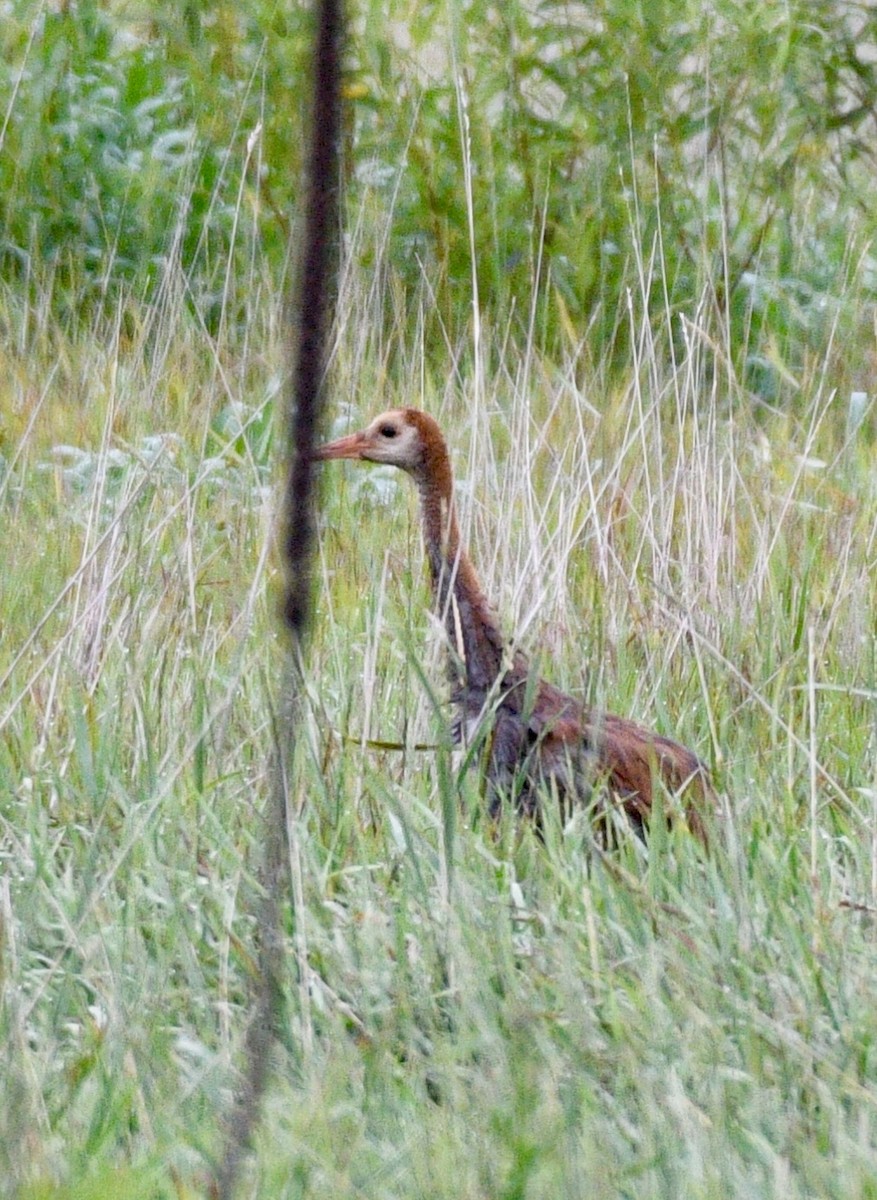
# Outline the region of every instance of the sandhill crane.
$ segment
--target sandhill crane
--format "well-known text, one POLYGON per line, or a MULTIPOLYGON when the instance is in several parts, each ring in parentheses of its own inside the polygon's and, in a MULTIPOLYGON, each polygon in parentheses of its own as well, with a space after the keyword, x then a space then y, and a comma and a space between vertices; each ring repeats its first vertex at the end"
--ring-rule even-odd
POLYGON ((507 647, 460 536, 453 495, 453 475, 446 445, 437 421, 421 410, 403 407, 382 413, 364 430, 323 445, 314 453, 318 460, 351 459, 395 465, 411 476, 419 492, 423 536, 436 608, 446 632, 452 700, 456 708, 455 737, 458 742, 483 737, 490 812, 495 816, 505 798, 515 802, 521 812, 538 816, 539 797, 554 787, 566 809, 572 799, 600 797, 597 810, 605 819, 607 802, 619 803, 639 832, 646 826, 653 801, 653 781, 658 774, 671 794, 681 796, 689 828, 700 840, 707 841, 705 816, 715 801, 705 764, 690 750, 623 717, 591 709, 534 674, 524 653, 507 647))

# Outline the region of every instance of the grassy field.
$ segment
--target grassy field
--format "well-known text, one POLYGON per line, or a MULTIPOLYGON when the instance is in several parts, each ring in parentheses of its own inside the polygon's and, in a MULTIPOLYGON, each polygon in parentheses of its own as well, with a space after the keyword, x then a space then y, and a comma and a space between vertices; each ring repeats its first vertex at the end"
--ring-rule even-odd
MULTIPOLYGON (((448 430, 472 552, 502 616, 559 685, 686 740, 710 763, 727 804, 722 841, 708 859, 681 829, 600 856, 581 821, 548 820, 544 845, 509 818, 495 831, 482 818, 477 784, 441 750, 373 751, 365 738, 442 744, 445 714, 412 489, 390 471, 332 464, 324 468, 306 745, 298 760, 289 876, 287 1028, 242 1194, 269 1197, 571 1197, 877 1197, 877 783, 875 765, 877 490, 873 396, 850 395, 842 345, 784 384, 790 402, 777 409, 758 403, 736 379, 706 305, 693 304, 677 348, 631 305, 631 361, 620 379, 575 350, 550 363, 489 327, 449 351, 444 376, 427 374, 415 327, 379 334, 366 282, 351 275, 341 302, 334 367, 337 432, 397 403, 428 407, 448 430)), ((254 276, 245 317, 208 336, 173 287, 149 310, 132 303, 86 333, 65 333, 46 302, 0 301, 3 565, 0 575, 0 1080, 0 1191, 15 1197, 186 1197, 204 1194, 237 1078, 258 932, 256 883, 280 653, 271 430, 284 370, 281 307, 254 276)))

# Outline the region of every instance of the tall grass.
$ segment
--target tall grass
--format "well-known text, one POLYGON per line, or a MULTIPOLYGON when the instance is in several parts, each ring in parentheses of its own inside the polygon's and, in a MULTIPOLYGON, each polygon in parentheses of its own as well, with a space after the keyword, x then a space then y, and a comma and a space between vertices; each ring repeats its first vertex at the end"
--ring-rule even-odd
MULTIPOLYGON (((476 778, 448 758, 439 643, 430 623, 414 497, 402 476, 336 464, 325 470, 308 749, 299 759, 290 867, 299 899, 289 926, 289 1032, 248 1179, 249 1194, 280 1196, 866 1196, 877 1193, 873 920, 877 911, 874 405, 834 390, 830 355, 796 378, 795 416, 759 405, 724 352, 728 334, 705 299, 662 325, 644 303, 663 283, 664 260, 642 243, 639 288, 621 314, 633 352, 621 378, 579 344, 549 360, 532 337, 518 346, 484 314, 476 374, 469 342, 450 343, 444 376, 428 368, 417 319, 388 328, 375 279, 349 267, 339 305, 333 368, 343 427, 393 404, 422 404, 443 422, 457 470, 464 528, 503 623, 565 688, 683 738, 709 761, 728 804, 723 842, 708 860, 681 830, 600 857, 579 818, 564 828, 550 815, 543 844, 508 815, 495 831, 484 819, 476 778), (370 738, 405 742, 405 752, 371 750, 370 738)), ((254 248, 247 312, 210 336, 186 303, 186 279, 171 267, 156 309, 128 300, 115 319, 72 334, 11 290, 2 296, 3 570, 0 574, 0 927, 2 934, 0 1173, 8 1195, 198 1195, 222 1145, 219 1121, 236 1078, 255 941, 253 817, 267 794, 274 669, 271 420, 283 360, 282 307, 266 288, 254 248)))

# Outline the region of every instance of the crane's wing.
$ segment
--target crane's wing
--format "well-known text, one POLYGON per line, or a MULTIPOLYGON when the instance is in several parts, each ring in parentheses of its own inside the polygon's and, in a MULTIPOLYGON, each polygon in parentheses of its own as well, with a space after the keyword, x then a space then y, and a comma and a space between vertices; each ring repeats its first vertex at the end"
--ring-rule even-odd
POLYGON ((695 754, 677 742, 651 731, 629 719, 587 708, 549 683, 540 680, 526 721, 530 739, 538 744, 537 752, 544 774, 567 780, 571 770, 588 773, 590 784, 601 778, 637 824, 647 823, 653 801, 655 776, 659 776, 671 794, 682 799, 689 829, 703 841, 707 841, 706 810, 715 808, 715 799, 705 765, 695 754))

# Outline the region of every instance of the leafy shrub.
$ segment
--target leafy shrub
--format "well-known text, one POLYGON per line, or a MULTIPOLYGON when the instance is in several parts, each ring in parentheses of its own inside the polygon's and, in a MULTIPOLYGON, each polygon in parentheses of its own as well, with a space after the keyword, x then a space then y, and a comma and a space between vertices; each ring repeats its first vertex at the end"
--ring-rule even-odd
MULTIPOLYGON (((427 351, 442 357, 465 330, 473 307, 473 250, 480 308, 488 318, 551 349, 588 339, 601 358, 626 353, 628 294, 678 335, 677 312, 690 310, 708 281, 716 313, 731 315, 732 350, 752 387, 775 400, 801 357, 822 350, 843 313, 837 302, 852 251, 873 235, 875 210, 869 182, 874 157, 877 68, 868 41, 872 18, 865 0, 711 0, 710 4, 601 0, 575 9, 562 0, 463 0, 456 6, 364 3, 352 16, 348 55, 350 105, 345 154, 346 199, 358 231, 350 252, 383 283, 376 293, 388 324, 415 310, 424 313, 427 351)), ((217 300, 204 308, 209 323, 249 277, 233 270, 243 247, 251 264, 254 246, 276 284, 282 277, 299 182, 309 28, 308 9, 247 0, 241 5, 161 2, 140 20, 87 1, 50 12, 28 0, 11 0, 1 71, 10 100, 0 156, 0 230, 3 264, 25 272, 46 263, 81 292, 104 297, 122 280, 148 292, 170 255, 186 271, 191 294, 217 300)))
POLYGON ((112 295, 120 282, 149 292, 170 255, 178 258, 196 291, 209 288, 211 278, 226 271, 237 231, 249 232, 246 213, 241 227, 238 210, 242 175, 265 84, 256 80, 259 40, 227 9, 189 4, 181 13, 170 4, 153 9, 150 21, 135 21, 112 14, 90 0, 55 10, 18 0, 5 33, 5 91, 12 96, 0 154, 0 257, 4 270, 21 278, 50 270, 58 283, 73 290, 74 304, 112 295))
MULTIPOLYGON (((456 66, 447 54, 423 82, 410 69, 400 89, 398 59, 378 54, 371 60, 370 107, 361 123, 358 158, 374 163, 370 175, 396 203, 394 262, 415 294, 421 261, 431 259, 444 285, 439 292, 442 321, 456 328, 470 303, 471 254, 462 160, 471 157, 474 239, 481 303, 505 319, 515 298, 520 323, 526 326, 538 267, 544 303, 538 333, 550 344, 594 325, 601 345, 626 333, 619 317, 628 287, 653 311, 691 309, 705 276, 711 282, 717 312, 731 311, 735 342, 753 353, 770 337, 789 347, 823 346, 833 318, 851 232, 872 233, 875 211, 869 185, 875 143, 875 64, 862 33, 872 27, 869 5, 825 0, 761 4, 716 0, 709 4, 604 0, 573 9, 562 0, 494 6, 484 0, 464 4, 454 30, 456 66), (466 93, 467 144, 461 131, 460 92, 466 93), (401 184, 387 167, 404 160, 401 184)), ((414 61, 428 63, 437 20, 426 20, 411 30, 414 61)))

